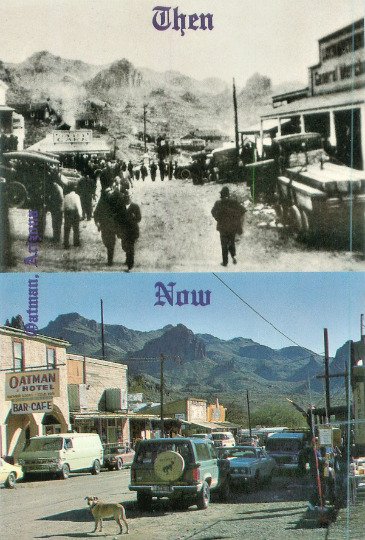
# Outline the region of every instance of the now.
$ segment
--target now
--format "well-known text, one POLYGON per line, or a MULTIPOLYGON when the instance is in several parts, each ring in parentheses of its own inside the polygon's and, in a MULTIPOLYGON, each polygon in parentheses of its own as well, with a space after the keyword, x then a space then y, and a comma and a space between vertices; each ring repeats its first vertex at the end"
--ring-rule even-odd
POLYGON ((175 291, 176 282, 169 282, 166 287, 165 284, 161 282, 156 282, 155 287, 156 291, 155 295, 157 299, 154 305, 157 306, 163 306, 167 303, 172 306, 175 305, 181 306, 186 305, 200 306, 204 307, 210 305, 211 293, 209 290, 203 291, 201 290, 197 291, 195 290, 189 291, 185 289, 183 290, 175 291))

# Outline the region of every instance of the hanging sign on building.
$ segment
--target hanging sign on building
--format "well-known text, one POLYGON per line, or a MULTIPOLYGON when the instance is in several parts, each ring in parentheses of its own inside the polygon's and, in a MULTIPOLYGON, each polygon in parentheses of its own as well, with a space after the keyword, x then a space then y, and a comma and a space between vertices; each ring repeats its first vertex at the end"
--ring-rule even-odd
POLYGON ((76 131, 68 130, 53 130, 53 143, 72 143, 91 142, 93 137, 92 130, 80 130, 76 131))
POLYGON ((36 401, 30 400, 32 401, 16 402, 12 402, 12 414, 24 414, 45 413, 50 413, 53 409, 53 401, 51 400, 40 401, 36 401))
POLYGON ((53 369, 51 370, 42 370, 22 372, 16 372, 6 373, 5 388, 5 399, 13 402, 17 402, 45 400, 49 400, 60 395, 59 369, 53 369))

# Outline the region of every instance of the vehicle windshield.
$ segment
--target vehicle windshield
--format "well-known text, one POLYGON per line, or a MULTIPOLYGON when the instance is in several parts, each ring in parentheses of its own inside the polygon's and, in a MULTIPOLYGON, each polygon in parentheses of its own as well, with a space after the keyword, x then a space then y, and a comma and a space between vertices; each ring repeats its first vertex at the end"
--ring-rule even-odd
POLYGON ((225 454, 225 457, 230 458, 236 458, 255 459, 257 456, 255 450, 247 449, 238 449, 240 448, 234 449, 234 448, 230 450, 225 454))
POLYGON ((213 433, 212 436, 213 440, 225 440, 229 439, 229 435, 224 433, 213 433))
POLYGON ((299 451, 302 445, 302 441, 297 439, 271 439, 269 438, 266 444, 266 450, 272 451, 295 452, 299 451))
POLYGON ((56 450, 62 450, 63 438, 48 438, 46 439, 31 439, 28 444, 24 451, 26 452, 56 450))
POLYGON ((185 463, 191 463, 193 460, 193 455, 191 445, 188 441, 165 441, 167 442, 156 443, 152 443, 154 442, 139 445, 137 452, 136 463, 145 464, 150 464, 154 463, 158 455, 163 452, 168 451, 174 451, 180 454, 184 459, 185 463))

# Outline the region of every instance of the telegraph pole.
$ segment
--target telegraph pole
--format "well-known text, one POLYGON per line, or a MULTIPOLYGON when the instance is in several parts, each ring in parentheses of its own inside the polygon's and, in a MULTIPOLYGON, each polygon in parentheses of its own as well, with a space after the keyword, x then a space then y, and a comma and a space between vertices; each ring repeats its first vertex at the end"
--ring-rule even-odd
POLYGON ((235 142, 237 154, 237 159, 238 161, 239 149, 239 143, 238 122, 237 102, 236 91, 235 80, 233 77, 233 99, 234 115, 235 135, 235 142))
POLYGON ((101 332, 102 350, 102 358, 105 359, 105 348, 104 329, 104 318, 103 305, 103 301, 102 299, 100 300, 101 306, 101 332))
POLYGON ((144 110, 143 115, 144 131, 143 131, 144 149, 145 153, 147 150, 146 133, 146 126, 147 108, 147 104, 144 104, 143 107, 144 110))
POLYGON ((173 360, 181 363, 182 359, 178 356, 172 357, 168 357, 161 353, 159 357, 145 357, 137 358, 139 357, 131 358, 127 359, 127 361, 160 361, 160 423, 161 437, 164 438, 164 362, 168 360, 173 360))
POLYGON ((248 389, 246 392, 247 402, 248 418, 249 434, 250 438, 252 435, 251 420, 250 411, 250 407, 249 394, 248 389))
POLYGON ((161 437, 164 438, 164 408, 163 410, 164 402, 163 404, 164 396, 163 390, 164 388, 164 363, 165 357, 162 353, 160 356, 160 425, 161 437))
POLYGON ((330 387, 329 364, 329 352, 328 335, 328 331, 326 327, 324 330, 324 344, 325 356, 324 360, 325 366, 325 386, 326 408, 326 415, 327 423, 329 423, 331 414, 330 407, 330 387))

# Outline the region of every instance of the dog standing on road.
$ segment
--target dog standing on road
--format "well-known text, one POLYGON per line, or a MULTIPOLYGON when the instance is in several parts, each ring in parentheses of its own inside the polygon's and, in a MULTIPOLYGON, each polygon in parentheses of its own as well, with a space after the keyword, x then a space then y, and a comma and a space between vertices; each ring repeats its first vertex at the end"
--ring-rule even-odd
POLYGON ((125 510, 122 504, 116 503, 105 503, 99 500, 98 497, 92 496, 84 497, 87 503, 90 508, 95 521, 95 528, 93 532, 97 532, 98 524, 100 527, 99 529, 101 533, 102 531, 103 518, 109 518, 113 517, 115 521, 119 524, 120 529, 119 534, 123 533, 122 528, 122 521, 125 525, 126 529, 126 534, 130 533, 129 532, 129 528, 126 519, 125 510))

